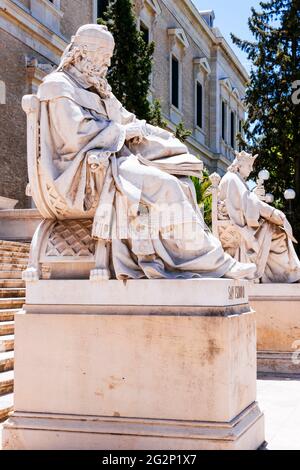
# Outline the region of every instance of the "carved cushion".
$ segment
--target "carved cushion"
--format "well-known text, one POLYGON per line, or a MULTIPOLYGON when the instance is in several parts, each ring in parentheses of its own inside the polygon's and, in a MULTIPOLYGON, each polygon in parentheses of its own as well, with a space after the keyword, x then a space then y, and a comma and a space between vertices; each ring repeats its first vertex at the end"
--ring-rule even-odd
POLYGON ((239 232, 235 226, 231 224, 221 225, 223 224, 218 224, 218 228, 219 238, 224 249, 224 250, 233 249, 238 249, 241 244, 241 237, 239 232))

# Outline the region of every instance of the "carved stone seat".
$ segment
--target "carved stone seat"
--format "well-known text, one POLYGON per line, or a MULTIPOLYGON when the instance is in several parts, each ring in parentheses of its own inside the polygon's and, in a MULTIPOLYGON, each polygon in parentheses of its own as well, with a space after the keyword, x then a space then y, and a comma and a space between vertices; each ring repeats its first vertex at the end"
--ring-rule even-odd
POLYGON ((27 159, 30 193, 40 213, 44 219, 36 230, 32 241, 29 259, 29 264, 27 270, 23 272, 23 279, 27 281, 35 281, 39 279, 77 279, 106 280, 111 277, 109 267, 109 256, 110 246, 106 242, 94 240, 91 235, 92 223, 95 207, 87 212, 72 212, 66 203, 56 191, 54 183, 45 170, 46 163, 41 161, 40 116, 40 103, 38 97, 34 95, 24 95, 22 102, 22 106, 27 115, 27 159))

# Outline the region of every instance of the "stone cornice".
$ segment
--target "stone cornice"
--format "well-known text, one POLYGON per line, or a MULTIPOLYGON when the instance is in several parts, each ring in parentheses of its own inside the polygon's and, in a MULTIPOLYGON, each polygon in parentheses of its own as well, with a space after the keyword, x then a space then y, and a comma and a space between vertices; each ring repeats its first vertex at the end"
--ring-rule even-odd
POLYGON ((211 69, 209 63, 206 58, 195 58, 193 61, 194 67, 198 74, 201 70, 202 71, 206 74, 209 75, 211 74, 211 69))
POLYGON ((190 10, 197 19, 206 33, 212 40, 216 44, 220 45, 221 47, 235 65, 239 72, 243 77, 246 83, 249 79, 249 75, 223 36, 217 37, 211 28, 207 24, 194 4, 189 0, 182 0, 190 10))
POLYGON ((219 80, 221 86, 223 86, 231 95, 232 91, 232 86, 231 82, 229 78, 226 77, 219 80))
POLYGON ((236 68, 239 72, 243 78, 245 84, 248 83, 250 78, 248 73, 235 54, 227 42, 224 37, 217 37, 220 46, 223 51, 229 58, 234 64, 236 68))
POLYGON ((140 15, 142 10, 147 6, 151 11, 154 16, 156 16, 160 15, 161 11, 161 9, 159 5, 157 0, 134 0, 134 5, 136 9, 138 15, 140 15))
POLYGON ((174 0, 161 0, 161 2, 169 11, 179 24, 175 27, 182 27, 183 31, 188 32, 188 34, 197 45, 205 56, 209 57, 209 52, 211 48, 211 41, 207 41, 208 38, 204 34, 200 36, 198 31, 194 28, 191 27, 191 22, 187 20, 189 19, 183 14, 182 10, 175 5, 174 0))
POLYGON ((26 57, 27 73, 27 79, 30 84, 32 88, 32 93, 35 93, 38 87, 41 83, 45 76, 55 70, 55 66, 51 66, 50 64, 40 64, 37 59, 27 58, 26 57))
POLYGON ((57 16, 61 18, 62 18, 64 14, 61 10, 56 7, 54 3, 53 3, 48 0, 39 0, 43 3, 44 7, 45 8, 47 9, 57 16))
MULTIPOLYGON (((226 41, 222 36, 218 37, 215 33, 213 29, 210 28, 203 18, 198 10, 190 0, 181 0, 191 13, 191 14, 196 20, 202 31, 204 35, 211 45, 214 45, 220 48, 234 66, 236 70, 239 74, 242 79, 245 83, 249 81, 249 76, 247 72, 235 54, 226 41)), ((194 26, 194 31, 196 35, 192 32, 190 22, 188 25, 182 24, 181 18, 176 13, 175 8, 178 14, 178 8, 174 7, 174 6, 170 0, 161 0, 169 10, 176 18, 179 22, 192 38, 195 43, 202 49, 202 47, 199 41, 199 32, 194 26)))
POLYGON ((159 14, 161 13, 161 9, 159 5, 157 0, 146 0, 146 3, 152 8, 155 13, 155 14, 159 14))
POLYGON ((168 31, 168 36, 174 41, 178 41, 178 42, 183 49, 185 49, 189 47, 189 43, 185 33, 183 29, 179 28, 169 28, 168 31))
POLYGON ((67 40, 50 30, 31 15, 29 10, 17 3, 11 0, 0 0, 0 27, 52 62, 58 64, 62 53, 67 45, 67 40))
POLYGON ((245 112, 247 111, 247 108, 244 103, 244 99, 242 98, 238 89, 232 85, 232 84, 229 78, 226 77, 219 80, 220 85, 226 89, 227 91, 230 97, 231 97, 236 100, 238 104, 242 107, 245 112))

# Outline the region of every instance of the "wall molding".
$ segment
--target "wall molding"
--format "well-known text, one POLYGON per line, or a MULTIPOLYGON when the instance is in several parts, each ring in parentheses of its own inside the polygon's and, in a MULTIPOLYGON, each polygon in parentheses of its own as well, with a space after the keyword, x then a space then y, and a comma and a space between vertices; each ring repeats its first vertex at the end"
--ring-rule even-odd
POLYGON ((62 36, 55 33, 48 28, 31 15, 28 9, 22 8, 18 4, 11 0, 0 0, 0 28, 7 32, 26 45, 55 64, 59 63, 62 53, 67 45, 67 39, 62 36))

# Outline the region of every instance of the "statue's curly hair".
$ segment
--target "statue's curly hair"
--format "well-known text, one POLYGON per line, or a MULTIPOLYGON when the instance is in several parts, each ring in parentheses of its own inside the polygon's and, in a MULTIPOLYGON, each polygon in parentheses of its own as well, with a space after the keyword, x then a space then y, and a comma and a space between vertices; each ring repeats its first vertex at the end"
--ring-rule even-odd
POLYGON ((75 46, 71 43, 69 47, 64 53, 61 59, 61 61, 57 70, 62 70, 72 65, 75 65, 85 59, 87 55, 87 46, 85 45, 77 45, 75 46))
POLYGON ((237 159, 235 159, 231 165, 227 168, 227 172, 228 171, 235 173, 238 173, 239 171, 240 164, 239 163, 237 159))
POLYGON ((74 45, 71 41, 71 43, 64 52, 59 65, 56 71, 58 72, 63 71, 67 69, 72 66, 77 67, 81 73, 85 75, 87 81, 91 87, 93 86, 98 92, 102 98, 107 98, 111 93, 111 89, 105 77, 101 75, 101 70, 99 67, 95 67, 93 61, 89 58, 88 47, 87 45, 74 45))

